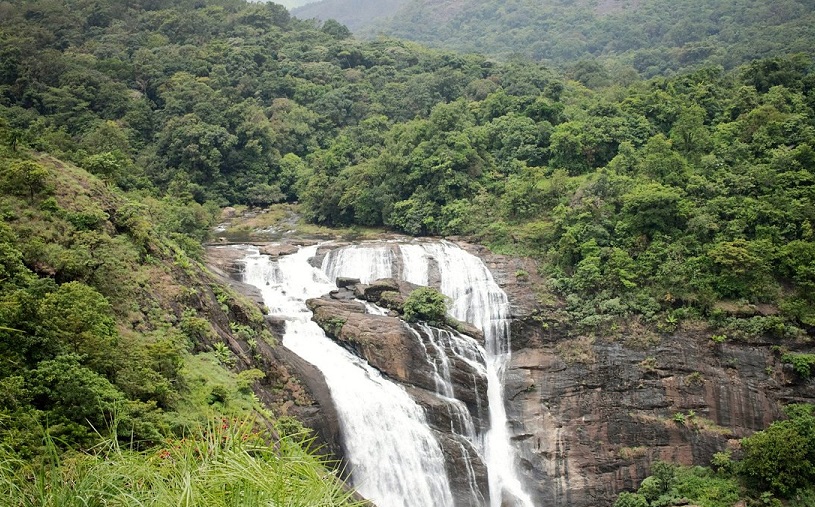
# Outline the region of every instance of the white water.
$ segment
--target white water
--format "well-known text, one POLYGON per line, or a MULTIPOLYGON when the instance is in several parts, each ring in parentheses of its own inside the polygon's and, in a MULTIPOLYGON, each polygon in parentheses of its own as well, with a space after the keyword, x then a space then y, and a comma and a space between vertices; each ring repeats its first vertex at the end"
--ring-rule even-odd
POLYGON ((323 295, 336 288, 321 271, 309 265, 308 260, 315 255, 316 247, 310 247, 274 262, 252 250, 246 258, 245 281, 260 288, 271 313, 287 317, 283 344, 321 370, 329 386, 339 417, 353 484, 362 495, 371 500, 379 507, 450 507, 454 505, 441 449, 428 426, 424 413, 402 388, 382 377, 377 370, 328 339, 316 323, 311 321, 311 312, 305 307, 305 300, 323 295))
POLYGON ((508 313, 509 303, 506 295, 495 282, 490 272, 479 258, 446 241, 397 244, 401 260, 401 273, 396 273, 394 246, 380 243, 369 245, 355 245, 332 251, 323 259, 322 269, 332 281, 339 276, 358 278, 364 283, 380 278, 395 277, 420 285, 428 285, 432 263, 438 267, 441 292, 451 299, 450 312, 457 319, 474 324, 484 332, 486 345, 487 396, 490 410, 490 429, 482 442, 472 442, 483 449, 488 470, 491 507, 501 507, 503 501, 507 500, 517 506, 530 507, 534 505, 530 497, 523 490, 514 465, 514 453, 510 443, 503 397, 503 375, 510 358, 508 313))

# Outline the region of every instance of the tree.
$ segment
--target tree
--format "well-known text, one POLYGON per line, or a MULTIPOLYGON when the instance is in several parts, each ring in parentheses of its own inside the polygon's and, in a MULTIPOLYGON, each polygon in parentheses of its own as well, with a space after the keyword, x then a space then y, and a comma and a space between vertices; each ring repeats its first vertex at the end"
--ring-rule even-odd
POLYGON ((101 431, 109 424, 116 409, 116 403, 124 401, 121 392, 102 376, 81 364, 81 357, 75 354, 60 355, 52 360, 43 361, 27 375, 27 385, 31 393, 34 406, 57 416, 62 420, 52 421, 51 424, 62 423, 68 421, 86 427, 89 423, 95 428, 101 431))
POLYGON ((652 237, 657 231, 668 232, 683 227, 689 212, 690 203, 683 198, 679 190, 657 183, 641 183, 635 187, 628 193, 622 196, 623 207, 621 223, 633 228, 632 232, 643 234, 652 237))
POLYGON ((648 502, 644 496, 640 494, 627 492, 621 492, 614 504, 614 507, 648 507, 648 502))
POLYGON ((29 202, 33 202, 35 195, 48 189, 48 181, 50 174, 47 168, 38 163, 31 160, 22 160, 12 162, 4 172, 4 183, 8 190, 13 193, 22 193, 28 196, 29 202))
POLYGON ((693 104, 682 110, 679 117, 672 128, 670 137, 674 145, 680 151, 686 155, 701 153, 709 149, 710 145, 710 136, 704 124, 705 116, 705 111, 698 105, 693 104))
POLYGON ((791 419, 774 423, 768 428, 742 440, 741 444, 743 452, 742 471, 759 490, 769 490, 783 497, 789 497, 799 488, 809 486, 815 483, 815 416, 813 416, 813 405, 792 405, 786 410, 791 419))
POLYGON ((324 22, 321 31, 339 40, 350 38, 352 34, 348 27, 340 23, 334 19, 329 19, 324 22))
POLYGON ((40 310, 43 328, 69 352, 80 355, 98 371, 102 371, 109 366, 110 355, 118 336, 110 304, 104 297, 94 289, 82 283, 74 281, 62 285, 54 292, 44 298, 40 310))
POLYGON ((405 301, 403 308, 403 315, 404 319, 410 322, 423 321, 434 323, 444 323, 446 319, 446 297, 435 289, 428 287, 421 287, 411 292, 405 301))

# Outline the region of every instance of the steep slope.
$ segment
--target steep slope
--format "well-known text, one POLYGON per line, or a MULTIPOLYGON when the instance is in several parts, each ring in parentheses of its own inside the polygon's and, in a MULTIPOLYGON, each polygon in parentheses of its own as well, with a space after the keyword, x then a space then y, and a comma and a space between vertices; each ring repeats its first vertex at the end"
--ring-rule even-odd
MULTIPOLYGON (((208 476, 200 445, 266 469, 272 462, 297 458, 309 480, 285 478, 286 465, 257 482, 225 487, 236 494, 282 495, 286 498, 317 494, 337 505, 345 505, 348 494, 320 463, 300 449, 294 415, 307 416, 314 403, 307 390, 294 380, 284 352, 280 352, 259 308, 223 284, 190 255, 168 236, 167 222, 178 218, 171 202, 140 195, 126 195, 81 169, 50 156, 0 145, 0 207, 4 221, 0 228, 0 385, 4 386, 0 411, 0 452, 5 463, 25 463, 0 471, 0 483, 13 505, 50 505, 85 494, 83 487, 94 488, 96 497, 117 496, 125 485, 113 474, 96 469, 97 460, 107 460, 128 473, 160 474, 156 480, 165 486, 129 492, 132 501, 173 497, 182 493, 181 478, 151 468, 158 456, 184 465, 197 483, 188 494, 207 496, 219 487, 217 478, 208 476), (30 479, 49 480, 47 470, 61 462, 56 456, 65 451, 80 454, 54 471, 78 477, 77 481, 55 481, 47 493, 37 492, 30 479), (239 446, 211 444, 214 434, 224 441, 242 436, 259 454, 239 446), (301 484, 284 491, 272 485, 276 478, 301 484)), ((213 493, 207 505, 222 505, 213 493)), ((225 456, 222 466, 240 465, 225 456)))

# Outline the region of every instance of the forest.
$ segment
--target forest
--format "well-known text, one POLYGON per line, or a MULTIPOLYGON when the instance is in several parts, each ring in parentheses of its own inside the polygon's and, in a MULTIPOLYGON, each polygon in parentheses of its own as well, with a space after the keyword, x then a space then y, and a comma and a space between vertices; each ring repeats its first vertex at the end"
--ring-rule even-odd
MULTIPOLYGON (((561 313, 580 331, 604 336, 636 323, 662 333, 699 320, 714 328, 713 342, 774 339, 779 355, 805 380, 814 375, 815 355, 787 348, 811 340, 815 323, 815 79, 811 27, 796 1, 772 4, 785 36, 729 39, 732 47, 709 38, 712 48, 693 70, 669 76, 681 55, 653 38, 622 49, 632 63, 648 52, 639 76, 623 82, 597 64, 579 60, 609 42, 597 41, 558 58, 572 62, 567 73, 515 56, 503 59, 429 48, 399 39, 358 40, 338 21, 298 20, 281 6, 232 0, 86 1, 27 0, 0 3, 0 351, 0 492, 24 505, 56 505, 61 474, 98 477, 99 460, 115 456, 123 470, 142 470, 147 484, 181 480, 188 469, 146 469, 171 452, 193 469, 202 444, 212 445, 238 468, 243 459, 271 463, 282 456, 212 444, 212 434, 233 430, 253 443, 292 434, 285 449, 294 458, 303 454, 290 418, 271 429, 249 389, 257 372, 235 374, 233 359, 217 337, 240 335, 255 342, 266 340, 261 317, 235 295, 215 289, 200 265, 202 245, 222 206, 297 203, 305 220, 326 226, 378 227, 411 235, 465 236, 503 253, 538 259, 546 282, 540 301, 561 313), (148 288, 164 283, 171 299, 154 302, 148 288), (237 314, 255 315, 232 327, 226 322, 237 314), (214 329, 211 315, 219 314, 223 327, 214 329)), ((754 497, 791 498, 812 484, 815 456, 811 410, 800 408, 787 420, 753 438, 755 453, 737 466, 723 457, 717 473, 746 478, 754 497), (790 440, 801 444, 786 463, 767 463, 767 449, 790 440)), ((330 506, 350 500, 315 458, 301 492, 319 489, 330 506)), ((621 498, 622 505, 656 505, 678 482, 621 498)), ((219 477, 202 477, 201 490, 223 491, 219 477)), ((247 491, 266 496, 273 485, 252 483, 247 491)), ((110 495, 129 486, 113 473, 110 495)), ((510 33, 502 28, 480 29, 485 35, 510 33)), ((643 24, 619 14, 627 27, 643 24)), ((228 505, 228 497, 204 505, 228 505)), ((631 16, 658 15, 636 9, 631 16)))
POLYGON ((577 79, 586 72, 600 73, 592 82, 599 85, 615 82, 627 84, 636 79, 687 72, 711 65, 720 65, 728 70, 756 59, 800 52, 812 56, 813 24, 813 4, 805 0, 785 0, 769 3, 752 0, 725 1, 721 0, 548 0, 544 2, 509 0, 499 3, 489 0, 450 1, 446 0, 392 0, 386 3, 369 0, 324 0, 297 8, 293 12, 300 18, 338 19, 366 38, 384 35, 403 38, 442 48, 482 53, 504 59, 520 56, 560 68, 577 79))

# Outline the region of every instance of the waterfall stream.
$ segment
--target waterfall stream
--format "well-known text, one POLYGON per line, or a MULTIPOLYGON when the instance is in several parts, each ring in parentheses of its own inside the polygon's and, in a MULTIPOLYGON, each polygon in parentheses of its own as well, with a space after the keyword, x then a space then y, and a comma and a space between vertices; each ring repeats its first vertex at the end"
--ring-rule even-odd
MULTIPOLYGON (((458 421, 451 430, 472 444, 487 465, 491 507, 500 507, 505 500, 518 507, 532 507, 533 503, 523 489, 515 471, 513 450, 510 444, 503 398, 503 375, 509 356, 508 300, 480 259, 449 242, 429 242, 360 244, 330 250, 323 260, 322 269, 313 268, 308 261, 316 255, 317 247, 302 247, 299 252, 273 261, 252 250, 245 260, 245 281, 260 288, 272 314, 285 316, 287 321, 283 344, 321 370, 325 377, 338 412, 353 484, 361 494, 381 507, 454 506, 441 448, 428 425, 424 413, 403 388, 382 377, 379 372, 329 339, 311 319, 304 300, 321 296, 336 288, 333 282, 339 276, 357 278, 365 283, 381 278, 397 278, 420 285, 430 285, 434 281, 451 302, 448 312, 456 318, 475 325, 484 331, 486 350, 469 337, 425 326, 411 329, 427 352, 429 362, 436 372, 436 394, 450 402, 451 421, 458 421), (450 378, 450 352, 487 378, 490 429, 485 434, 477 434, 471 415, 455 395, 450 378)), ((462 446, 462 455, 466 461, 470 453, 462 446)), ((467 460, 471 481, 475 473, 467 460)), ((371 313, 379 311, 374 307, 368 307, 371 313)))

